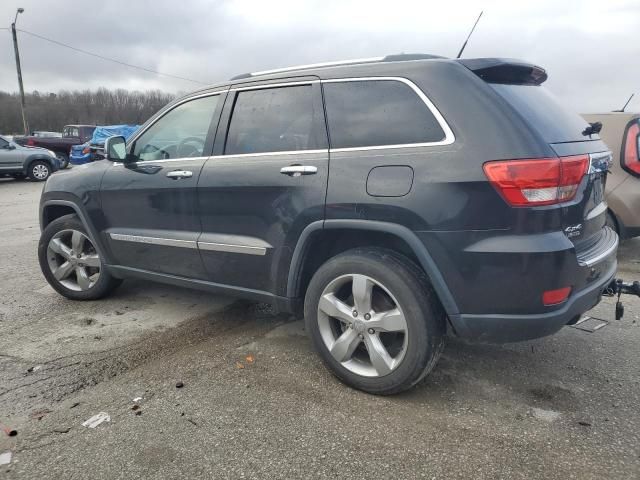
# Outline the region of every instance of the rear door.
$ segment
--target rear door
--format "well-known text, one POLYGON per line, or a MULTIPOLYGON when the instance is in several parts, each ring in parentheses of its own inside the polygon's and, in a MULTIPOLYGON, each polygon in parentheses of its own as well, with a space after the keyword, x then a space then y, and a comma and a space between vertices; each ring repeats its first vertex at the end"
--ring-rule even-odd
POLYGON ((196 242, 201 230, 196 186, 202 168, 212 149, 214 135, 223 102, 222 93, 210 93, 190 98, 175 105, 147 127, 128 144, 129 159, 128 163, 114 163, 104 175, 101 187, 104 241, 109 245, 112 257, 117 265, 149 271, 191 278, 202 279, 205 275, 196 242))
POLYGON ((23 160, 22 150, 18 148, 12 148, 11 143, 0 137, 0 172, 4 170, 7 171, 14 171, 22 168, 23 160))
POLYGON ((288 268, 294 248, 303 229, 312 222, 323 219, 328 169, 328 145, 319 83, 316 78, 282 84, 265 84, 233 88, 229 93, 216 138, 215 155, 205 163, 198 185, 198 194, 202 223, 202 233, 197 243, 210 281, 240 288, 284 295, 288 268))

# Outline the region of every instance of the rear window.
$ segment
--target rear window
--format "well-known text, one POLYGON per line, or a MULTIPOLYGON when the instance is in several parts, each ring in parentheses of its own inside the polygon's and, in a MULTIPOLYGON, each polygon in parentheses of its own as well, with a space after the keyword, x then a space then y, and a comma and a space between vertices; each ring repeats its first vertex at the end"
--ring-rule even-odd
POLYGON ((597 135, 585 136, 582 133, 588 124, 581 116, 567 109, 544 87, 537 85, 490 84, 491 87, 529 122, 540 134, 547 143, 556 143, 591 140, 599 138, 597 135))
POLYGON ((445 133, 429 108, 413 89, 404 83, 394 80, 362 80, 363 81, 328 82, 323 84, 330 138, 331 148, 352 148, 438 142, 445 139, 445 133))

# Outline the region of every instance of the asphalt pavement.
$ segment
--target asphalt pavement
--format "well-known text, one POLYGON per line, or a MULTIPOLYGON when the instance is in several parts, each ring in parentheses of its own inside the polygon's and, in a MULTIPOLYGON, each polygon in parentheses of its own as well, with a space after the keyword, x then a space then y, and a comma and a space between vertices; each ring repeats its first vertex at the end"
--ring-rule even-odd
MULTIPOLYGON (((625 320, 615 322, 613 300, 607 298, 590 314, 610 322, 594 334, 567 326, 554 336, 523 343, 504 345, 475 345, 451 339, 434 371, 416 389, 393 397, 376 397, 347 388, 326 371, 310 346, 301 321, 271 314, 267 307, 183 289, 137 281, 126 281, 111 298, 94 302, 71 302, 54 293, 41 275, 36 256, 38 236, 37 209, 42 184, 0 179, 0 423, 18 430, 12 438, 0 431, 0 464, 0 478, 19 479, 255 478, 550 479, 640 479, 640 299, 627 299, 625 320), (92 429, 81 425, 99 412, 110 418, 92 429)), ((623 243, 619 255, 621 277, 640 280, 640 239, 623 243)))

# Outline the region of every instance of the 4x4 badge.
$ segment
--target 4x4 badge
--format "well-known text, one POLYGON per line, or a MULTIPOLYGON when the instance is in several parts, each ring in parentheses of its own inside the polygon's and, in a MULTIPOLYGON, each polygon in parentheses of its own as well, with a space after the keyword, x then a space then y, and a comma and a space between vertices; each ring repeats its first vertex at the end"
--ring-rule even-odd
POLYGON ((579 225, 570 226, 565 228, 564 231, 567 237, 570 238, 581 235, 580 234, 583 226, 582 224, 577 224, 579 225))

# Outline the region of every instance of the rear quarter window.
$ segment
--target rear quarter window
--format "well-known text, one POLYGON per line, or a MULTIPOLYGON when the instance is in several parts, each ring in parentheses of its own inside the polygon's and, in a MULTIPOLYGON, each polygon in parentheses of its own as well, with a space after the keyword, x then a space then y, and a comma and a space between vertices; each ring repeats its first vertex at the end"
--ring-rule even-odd
POLYGON ((508 103, 542 136, 543 140, 549 143, 558 143, 599 139, 598 135, 584 136, 582 133, 589 124, 582 117, 563 106, 545 87, 538 85, 521 85, 489 83, 493 90, 508 103))
POLYGON ((323 89, 331 144, 332 148, 350 148, 415 144, 439 142, 445 139, 445 133, 430 109, 412 88, 405 83, 395 80, 360 80, 352 81, 324 82, 323 89))

